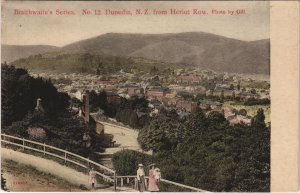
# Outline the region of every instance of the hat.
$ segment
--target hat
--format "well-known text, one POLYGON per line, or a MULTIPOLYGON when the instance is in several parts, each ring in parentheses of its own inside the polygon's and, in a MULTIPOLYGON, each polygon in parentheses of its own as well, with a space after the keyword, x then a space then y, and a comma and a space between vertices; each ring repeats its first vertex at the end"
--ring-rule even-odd
POLYGON ((139 167, 143 167, 143 164, 138 164, 139 167))
POLYGON ((155 163, 153 163, 148 166, 148 167, 155 166, 155 163))

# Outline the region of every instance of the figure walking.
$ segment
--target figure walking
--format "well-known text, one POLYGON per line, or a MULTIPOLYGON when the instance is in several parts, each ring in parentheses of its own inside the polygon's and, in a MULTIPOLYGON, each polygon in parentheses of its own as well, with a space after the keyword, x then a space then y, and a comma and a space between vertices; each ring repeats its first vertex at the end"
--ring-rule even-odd
POLYGON ((156 182, 160 182, 161 177, 161 173, 159 168, 155 168, 154 170, 154 174, 156 181, 156 182))
POLYGON ((92 189, 96 188, 95 187, 96 181, 96 172, 93 167, 92 167, 89 173, 89 179, 92 185, 92 189))
POLYGON ((157 185, 156 175, 155 170, 155 164, 151 164, 150 166, 149 175, 149 179, 148 190, 151 192, 155 192, 159 191, 159 189, 157 185))
POLYGON ((145 191, 146 187, 145 189, 145 173, 143 168, 143 164, 138 164, 137 176, 138 184, 138 190, 141 192, 145 191))

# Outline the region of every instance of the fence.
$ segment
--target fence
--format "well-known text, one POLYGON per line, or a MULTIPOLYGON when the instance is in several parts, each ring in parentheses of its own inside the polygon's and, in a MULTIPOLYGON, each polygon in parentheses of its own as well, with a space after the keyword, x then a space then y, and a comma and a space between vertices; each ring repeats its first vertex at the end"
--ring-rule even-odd
MULTIPOLYGON (((115 191, 119 181, 121 188, 126 184, 132 183, 133 189, 137 189, 137 176, 117 176, 115 171, 111 169, 93 161, 68 151, 51 146, 44 143, 41 143, 5 134, 1 134, 1 143, 7 144, 19 147, 24 150, 26 149, 34 151, 60 159, 64 161, 64 163, 70 162, 71 163, 81 167, 87 169, 92 165, 96 167, 96 174, 107 182, 113 182, 115 191)), ((189 186, 167 180, 161 179, 160 181, 169 185, 171 185, 191 191, 200 192, 208 192, 208 191, 189 186)), ((148 177, 145 177, 145 184, 148 184, 148 177)))
POLYGON ((78 155, 65 150, 54 147, 46 144, 33 141, 22 138, 12 136, 4 134, 1 134, 1 142, 7 144, 8 144, 22 148, 24 150, 26 149, 34 151, 60 159, 64 161, 64 163, 70 162, 71 163, 86 169, 90 168, 88 167, 90 166, 94 166, 96 171, 96 174, 101 177, 104 181, 109 182, 114 182, 114 186, 116 191, 116 185, 115 181, 116 177, 116 172, 113 170, 93 161, 78 155))

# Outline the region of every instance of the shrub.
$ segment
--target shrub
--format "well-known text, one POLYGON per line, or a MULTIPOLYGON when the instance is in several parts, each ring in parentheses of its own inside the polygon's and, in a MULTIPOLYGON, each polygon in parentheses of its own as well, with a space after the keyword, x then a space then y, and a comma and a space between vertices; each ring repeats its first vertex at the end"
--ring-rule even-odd
POLYGON ((152 162, 152 156, 135 151, 131 150, 123 150, 113 154, 112 160, 114 168, 117 172, 118 175, 135 175, 136 173, 137 167, 139 163, 141 163, 145 166, 150 165, 152 162))

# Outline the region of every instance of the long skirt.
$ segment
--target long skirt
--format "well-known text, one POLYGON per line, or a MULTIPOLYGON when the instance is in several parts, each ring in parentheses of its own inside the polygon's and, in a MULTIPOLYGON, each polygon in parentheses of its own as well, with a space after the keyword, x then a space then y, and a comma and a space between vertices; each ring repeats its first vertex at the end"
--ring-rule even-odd
POLYGON ((138 189, 141 193, 142 192, 146 190, 145 181, 144 177, 142 177, 144 176, 140 177, 140 181, 138 181, 138 189))
POLYGON ((149 177, 149 181, 148 190, 152 192, 156 192, 159 191, 159 188, 158 188, 156 179, 153 177, 149 177))

